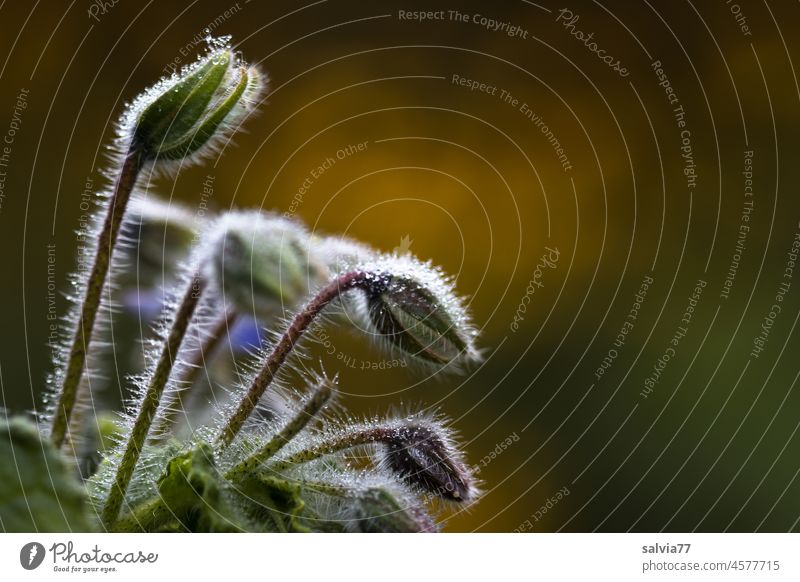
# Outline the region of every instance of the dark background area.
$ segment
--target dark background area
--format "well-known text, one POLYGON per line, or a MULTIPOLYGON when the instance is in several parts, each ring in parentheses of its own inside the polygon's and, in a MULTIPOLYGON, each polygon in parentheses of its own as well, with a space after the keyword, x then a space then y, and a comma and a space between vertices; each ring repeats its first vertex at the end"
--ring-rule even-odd
MULTIPOLYGON (((798 354, 800 271, 785 277, 792 242, 800 231, 798 193, 798 80, 792 64, 800 59, 796 30, 800 9, 796 2, 714 1, 571 2, 566 8, 580 17, 569 30, 558 18, 563 5, 524 2, 151 2, 115 4, 16 2, 0 6, 0 139, 8 135, 19 93, 28 91, 10 147, 0 208, 0 331, 0 386, 5 407, 18 412, 37 406, 50 365, 48 349, 48 245, 55 245, 55 285, 64 292, 73 269, 82 192, 88 177, 99 190, 116 120, 126 104, 174 63, 190 64, 203 49, 203 29, 230 36, 239 50, 272 78, 269 97, 223 157, 152 183, 154 193, 196 207, 206 176, 214 176, 213 206, 287 210, 309 172, 347 145, 368 142, 365 150, 336 162, 304 195, 296 213, 316 232, 346 233, 389 252, 408 236, 411 251, 454 274, 481 331, 486 360, 463 377, 431 378, 404 370, 340 370, 345 406, 365 413, 418 403, 443 410, 461 433, 469 461, 479 466, 487 495, 476 505, 447 519, 447 531, 717 531, 797 531, 800 516, 798 354), (697 280, 707 282, 684 335, 647 398, 644 385, 680 326, 697 280), (782 282, 790 283, 758 358, 751 353, 782 282), (653 279, 624 344, 613 345, 646 276, 653 279), (630 72, 621 77, 570 31, 585 32, 630 72), (401 19, 399 10, 445 10, 445 20, 422 22, 401 19), (742 224, 749 226, 728 296, 722 296, 742 224), (520 27, 516 37, 485 28, 475 14, 520 27), (652 64, 659 60, 679 101, 671 105, 652 64), (453 75, 498 87, 494 95, 458 85, 453 75), (539 281, 516 330, 511 326, 532 279, 539 281), (535 269, 547 247, 559 250, 556 268, 535 269), (752 198, 745 198, 745 156, 752 150, 752 198), (684 136, 689 140, 696 181, 687 180, 684 136), (594 374, 613 348, 617 356, 599 380, 594 374), (741 222, 745 199, 754 201, 748 223, 741 222), (560 162, 551 140, 559 141, 570 168, 560 162), (552 135, 526 116, 527 109, 540 116, 552 135), (686 128, 678 128, 674 109, 684 109, 686 128), (468 15, 467 22, 450 19, 448 9, 468 15)), ((338 333, 338 349, 361 360, 379 360, 378 350, 338 333)))

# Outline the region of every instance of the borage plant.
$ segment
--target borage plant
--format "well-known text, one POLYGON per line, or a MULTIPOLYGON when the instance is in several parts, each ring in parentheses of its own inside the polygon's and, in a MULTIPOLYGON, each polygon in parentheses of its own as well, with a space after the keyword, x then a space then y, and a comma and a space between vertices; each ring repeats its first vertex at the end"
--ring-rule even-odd
POLYGON ((19 473, 0 481, 0 522, 6 530, 214 531, 318 531, 421 532, 437 530, 436 513, 450 505, 466 506, 478 498, 479 488, 445 419, 423 411, 357 420, 335 405, 337 377, 298 371, 297 356, 320 325, 355 325, 401 357, 420 362, 425 369, 456 370, 479 358, 473 326, 449 279, 437 268, 407 255, 383 255, 353 240, 312 235, 298 222, 265 212, 235 211, 197 221, 189 211, 159 202, 136 186, 143 172, 167 172, 178 164, 196 163, 226 143, 263 94, 265 77, 238 57, 225 42, 214 41, 199 62, 146 91, 130 105, 121 123, 112 192, 100 204, 88 273, 75 278, 74 311, 65 321, 63 344, 56 349, 55 371, 49 381, 48 410, 35 424, 18 417, 3 423, 0 435, 4 472, 19 473), (139 317, 154 307, 160 310, 144 355, 142 372, 129 378, 131 400, 112 424, 102 406, 103 356, 110 346, 109 332, 134 288, 139 317), (220 398, 204 392, 224 344, 233 349, 238 324, 255 319, 267 328, 267 335, 220 398), (295 376, 307 383, 301 391, 289 388, 295 376), (159 281, 171 281, 159 292, 159 281))

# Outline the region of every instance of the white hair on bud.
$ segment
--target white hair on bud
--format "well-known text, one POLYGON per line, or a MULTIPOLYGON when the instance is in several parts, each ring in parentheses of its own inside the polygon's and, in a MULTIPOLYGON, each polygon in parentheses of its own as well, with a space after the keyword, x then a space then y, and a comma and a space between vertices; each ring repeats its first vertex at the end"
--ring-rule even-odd
POLYGON ((312 236, 309 241, 310 247, 310 252, 315 254, 321 262, 327 266, 331 273, 340 274, 352 270, 361 264, 371 260, 376 256, 376 252, 369 246, 348 237, 334 235, 332 236, 312 236))
POLYGON ((466 462, 457 442, 457 433, 448 426, 447 422, 435 413, 418 412, 384 418, 376 417, 360 420, 350 417, 327 421, 322 431, 306 434, 288 444, 275 458, 273 462, 285 464, 297 455, 303 456, 306 451, 325 450, 320 456, 290 467, 331 463, 332 458, 334 466, 347 465, 347 458, 354 456, 372 458, 375 467, 386 474, 390 474, 415 489, 418 494, 431 496, 443 502, 472 503, 480 496, 479 482, 466 462), (412 452, 412 458, 426 460, 419 473, 401 472, 389 456, 404 452, 412 452), (438 479, 440 483, 438 490, 432 490, 432 482, 438 479), (422 439, 416 437, 425 432, 422 439))
POLYGON ((186 228, 197 230, 203 226, 205 219, 198 217, 185 206, 173 201, 166 201, 151 195, 142 195, 131 199, 125 220, 135 227, 144 222, 149 222, 186 225, 186 228))
MULTIPOLYGON (((179 160, 157 159, 155 164, 150 164, 151 172, 166 175, 172 175, 182 168, 197 164, 218 154, 230 144, 232 135, 241 129, 242 124, 257 109, 269 87, 269 77, 255 66, 246 64, 239 55, 235 55, 228 68, 222 85, 229 86, 232 78, 242 67, 247 70, 248 79, 244 92, 236 104, 225 117, 209 140, 195 152, 179 160)), ((126 110, 117 125, 117 131, 115 165, 121 164, 122 158, 128 150, 140 116, 157 98, 173 88, 182 80, 196 71, 207 61, 222 53, 231 51, 231 36, 215 37, 208 36, 206 40, 208 46, 205 54, 199 56, 195 62, 184 66, 163 77, 149 88, 142 92, 131 102, 126 104, 126 110)), ((221 101, 226 95, 219 95, 216 102, 221 101)))
MULTIPOLYGON (((456 293, 453 279, 430 261, 424 262, 409 254, 379 254, 374 259, 359 263, 353 269, 371 274, 375 279, 377 286, 393 280, 407 280, 432 295, 435 300, 437 309, 442 309, 452 324, 451 329, 466 346, 457 356, 446 364, 445 368, 459 373, 463 364, 480 361, 482 357, 475 343, 478 333, 472 321, 463 299, 456 293)), ((376 328, 370 316, 368 303, 362 294, 362 299, 354 303, 358 308, 357 312, 360 320, 390 353, 402 356, 410 356, 407 352, 400 349, 376 328)), ((421 358, 411 358, 417 363, 435 372, 443 368, 421 358)))
POLYGON ((219 294, 243 312, 261 319, 269 319, 297 307, 300 301, 328 275, 323 263, 308 252, 308 232, 302 223, 273 213, 258 211, 232 211, 220 216, 204 241, 204 272, 219 294), (275 281, 284 291, 277 297, 274 291, 257 288, 258 279, 254 275, 262 265, 266 271, 276 270, 281 278, 293 260, 304 270, 303 281, 275 281), (238 264, 239 257, 234 253, 240 248, 236 243, 243 246, 246 253, 242 264, 238 264), (275 257, 270 251, 279 250, 279 256, 275 257), (264 253, 260 258, 258 252, 264 253))

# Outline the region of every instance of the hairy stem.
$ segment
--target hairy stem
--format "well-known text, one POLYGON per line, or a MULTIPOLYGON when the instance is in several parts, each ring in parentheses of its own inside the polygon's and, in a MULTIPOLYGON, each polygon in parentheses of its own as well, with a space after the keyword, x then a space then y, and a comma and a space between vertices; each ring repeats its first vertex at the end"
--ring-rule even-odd
POLYGON ((196 274, 191 280, 173 320, 170 331, 150 380, 147 390, 142 400, 138 414, 127 442, 127 446, 119 465, 114 483, 111 488, 102 513, 102 520, 107 528, 111 528, 118 517, 127 489, 160 402, 165 387, 169 378, 175 359, 205 286, 205 280, 196 274))
POLYGON ((137 178, 143 166, 143 157, 140 150, 132 145, 126 156, 116 183, 103 227, 98 237, 94 263, 87 284, 79 319, 75 330, 60 392, 52 421, 51 440, 57 448, 63 444, 77 397, 78 390, 85 367, 86 357, 108 272, 113 250, 116 244, 123 217, 137 178))
POLYGON ((356 489, 347 487, 343 485, 336 485, 319 481, 301 481, 301 487, 305 489, 309 489, 322 494, 334 497, 344 498, 353 497, 357 491, 356 489))
POLYGON ((225 476, 229 481, 237 481, 251 472, 277 453, 280 449, 305 428, 310 421, 314 418, 330 399, 333 393, 332 384, 328 379, 322 379, 315 391, 305 404, 302 409, 281 431, 276 434, 260 449, 228 471, 225 476))
POLYGON ((339 435, 334 435, 328 440, 322 442, 311 448, 302 450, 279 462, 271 465, 270 469, 275 472, 280 472, 294 465, 309 462, 325 456, 363 445, 379 442, 387 443, 397 440, 396 430, 385 427, 378 426, 374 427, 366 427, 339 435))
POLYGON ((217 444, 224 449, 231 443, 255 408, 260 398, 272 382, 288 356, 294 348, 302 335, 318 315, 334 300, 348 290, 369 285, 370 279, 367 273, 355 271, 338 276, 324 287, 294 318, 288 328, 267 357, 262 368, 225 427, 217 438, 217 444))
MULTIPOLYGON (((176 384, 175 401, 170 410, 165 413, 155 430, 157 439, 169 433, 179 411, 183 409, 183 398, 191 389, 195 383, 201 370, 205 370, 208 362, 224 337, 228 335, 229 331, 234 324, 238 316, 236 310, 230 309, 211 326, 210 332, 195 352, 193 358, 184 364, 184 373, 177 378, 176 384)), ((198 337, 200 332, 196 331, 198 337)))

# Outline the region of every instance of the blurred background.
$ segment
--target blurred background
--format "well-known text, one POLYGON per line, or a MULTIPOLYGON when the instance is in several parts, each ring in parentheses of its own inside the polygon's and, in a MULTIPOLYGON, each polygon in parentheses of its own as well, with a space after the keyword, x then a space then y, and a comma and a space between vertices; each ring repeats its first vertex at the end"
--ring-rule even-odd
POLYGON ((573 1, 566 7, 548 2, 251 2, 244 1, 4 3, 0 9, 4 32, 0 40, 0 250, 2 254, 0 376, 1 404, 14 412, 38 408, 50 362, 46 344, 54 312, 65 313, 69 273, 74 269, 84 190, 90 197, 107 186, 103 171, 123 105, 173 67, 189 64, 204 50, 204 34, 233 35, 234 45, 272 79, 268 97, 231 146, 208 163, 150 183, 152 193, 197 209, 205 182, 214 183, 208 205, 215 210, 241 207, 290 212, 315 232, 347 234, 385 251, 407 250, 453 274, 479 328, 486 361, 462 376, 432 377, 411 368, 359 369, 384 359, 378 349, 339 329, 329 332, 340 358, 322 358, 326 371, 340 371, 345 406, 365 414, 421 404, 449 415, 462 437, 468 461, 479 469, 486 493, 477 506, 447 514, 446 531, 783 531, 800 529, 800 390, 797 386, 800 278, 791 244, 800 236, 800 203, 797 192, 800 88, 793 65, 800 57, 795 27, 800 11, 796 2, 573 1), (414 11, 434 11, 423 21, 414 11))

